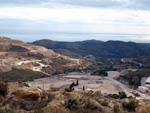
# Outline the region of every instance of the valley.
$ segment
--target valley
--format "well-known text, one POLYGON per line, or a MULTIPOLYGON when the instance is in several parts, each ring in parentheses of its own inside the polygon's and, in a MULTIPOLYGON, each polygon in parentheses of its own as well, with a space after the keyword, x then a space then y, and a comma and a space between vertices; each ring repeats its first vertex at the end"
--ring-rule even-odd
POLYGON ((45 46, 45 39, 41 47, 41 41, 34 43, 35 45, 25 43, 17 40, 13 40, 7 37, 0 37, 0 106, 0 113, 6 113, 10 110, 10 113, 27 113, 71 113, 73 112, 94 113, 116 113, 124 112, 131 113, 142 113, 138 111, 140 111, 145 105, 149 107, 144 107, 144 109, 149 109, 150 91, 145 84, 146 81, 150 75, 150 67, 149 58, 147 50, 149 50, 149 46, 140 45, 135 43, 127 42, 109 41, 107 42, 95 41, 71 42, 53 42, 49 43, 46 39, 47 43, 45 46), (117 43, 122 43, 124 47, 121 50, 121 45, 117 43), (135 48, 138 48, 138 50, 134 51, 135 48), (46 46, 50 44, 52 46, 46 46))

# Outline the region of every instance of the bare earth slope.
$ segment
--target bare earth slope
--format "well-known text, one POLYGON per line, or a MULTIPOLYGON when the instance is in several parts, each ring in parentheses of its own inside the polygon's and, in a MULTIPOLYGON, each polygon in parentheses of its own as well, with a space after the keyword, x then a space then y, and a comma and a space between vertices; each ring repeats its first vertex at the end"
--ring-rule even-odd
POLYGON ((64 69, 68 69, 74 67, 82 67, 82 60, 80 59, 75 59, 65 56, 59 54, 52 51, 52 50, 44 48, 44 47, 32 45, 33 44, 27 44, 21 41, 16 40, 12 40, 9 38, 0 36, 0 72, 5 72, 9 71, 13 68, 22 69, 30 69, 34 71, 38 71, 48 75, 50 75, 56 72, 57 71, 63 71, 64 69))

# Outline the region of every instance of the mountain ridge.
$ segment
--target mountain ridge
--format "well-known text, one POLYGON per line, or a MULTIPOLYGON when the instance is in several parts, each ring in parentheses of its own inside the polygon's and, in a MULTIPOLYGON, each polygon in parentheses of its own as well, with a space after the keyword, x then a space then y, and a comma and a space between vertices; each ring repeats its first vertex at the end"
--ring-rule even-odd
POLYGON ((114 41, 112 40, 105 42, 94 40, 90 40, 78 42, 63 42, 48 40, 49 39, 45 40, 41 40, 30 43, 32 44, 42 46, 47 47, 45 48, 51 49, 55 51, 59 50, 57 49, 62 49, 81 55, 83 57, 84 57, 90 54, 96 57, 107 58, 132 58, 141 56, 145 56, 150 55, 150 51, 149 53, 150 48, 149 46, 145 44, 132 42, 114 41))

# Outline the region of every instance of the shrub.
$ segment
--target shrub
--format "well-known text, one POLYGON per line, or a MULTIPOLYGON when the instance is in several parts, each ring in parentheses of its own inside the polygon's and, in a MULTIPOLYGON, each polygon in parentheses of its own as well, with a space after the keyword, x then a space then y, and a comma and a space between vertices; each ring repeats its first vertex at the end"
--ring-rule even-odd
POLYGON ((36 110, 32 113, 43 113, 45 112, 41 109, 37 110, 36 110))
POLYGON ((6 106, 8 102, 7 101, 3 101, 2 104, 4 106, 6 106))
POLYGON ((115 105, 114 105, 113 109, 114 113, 120 113, 120 109, 119 106, 115 105))
POLYGON ((72 111, 73 110, 77 110, 81 108, 81 105, 77 99, 73 97, 70 97, 66 103, 66 107, 70 110, 72 111))
POLYGON ((87 99, 86 104, 85 102, 85 107, 83 108, 90 110, 94 113, 94 111, 99 111, 101 113, 102 112, 103 113, 103 110, 100 104, 95 100, 87 99))
POLYGON ((139 113, 148 113, 149 110, 150 112, 150 105, 143 105, 145 106, 141 106, 136 109, 136 112, 139 113))
POLYGON ((59 87, 55 87, 52 85, 51 84, 50 89, 51 91, 55 92, 60 90, 60 88, 59 87))
POLYGON ((73 90, 74 89, 66 88, 65 87, 65 91, 68 92, 72 92, 73 90))
POLYGON ((34 113, 41 113, 43 112, 39 112, 42 108, 47 106, 50 101, 52 101, 52 99, 53 99, 55 95, 51 93, 43 93, 40 101, 31 101, 20 99, 14 99, 10 100, 9 104, 12 106, 10 107, 15 109, 18 108, 28 111, 34 110, 32 111, 38 111, 34 113))
POLYGON ((129 111, 135 111, 135 109, 138 105, 138 101, 136 100, 131 100, 128 102, 123 102, 122 104, 123 108, 128 110, 129 111))
POLYGON ((134 97, 130 96, 126 98, 131 99, 134 97))
POLYGON ((0 113, 13 113, 13 111, 9 109, 5 108, 5 109, 0 108, 0 113))
POLYGON ((108 73, 104 70, 97 70, 93 72, 92 71, 91 75, 97 75, 108 76, 108 73))
POLYGON ((118 99, 119 97, 119 95, 115 94, 114 93, 111 97, 115 99, 118 99))
POLYGON ((0 81, 0 94, 4 96, 6 96, 8 92, 8 84, 1 80, 0 81))
POLYGON ((4 98, 3 95, 0 94, 0 104, 2 102, 4 98))
POLYGON ((28 87, 30 86, 26 83, 24 83, 24 86, 28 87))
POLYGON ((119 92, 119 97, 120 99, 127 98, 127 96, 125 92, 119 92))
POLYGON ((127 98, 127 96, 125 92, 119 92, 118 95, 116 94, 111 95, 112 98, 116 99, 120 98, 121 99, 127 98))
POLYGON ((101 104, 103 106, 108 106, 108 102, 105 100, 106 101, 102 101, 101 104))

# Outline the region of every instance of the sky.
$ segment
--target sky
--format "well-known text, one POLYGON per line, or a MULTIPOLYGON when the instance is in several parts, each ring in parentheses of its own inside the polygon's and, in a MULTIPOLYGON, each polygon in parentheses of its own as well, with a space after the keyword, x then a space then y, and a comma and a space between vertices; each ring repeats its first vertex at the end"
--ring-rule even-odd
POLYGON ((30 42, 42 39, 49 39, 59 41, 79 41, 93 39, 105 41, 110 40, 135 41, 134 42, 150 43, 150 0, 0 0, 0 36, 4 36, 9 37, 13 39, 21 40, 25 42, 30 42))

